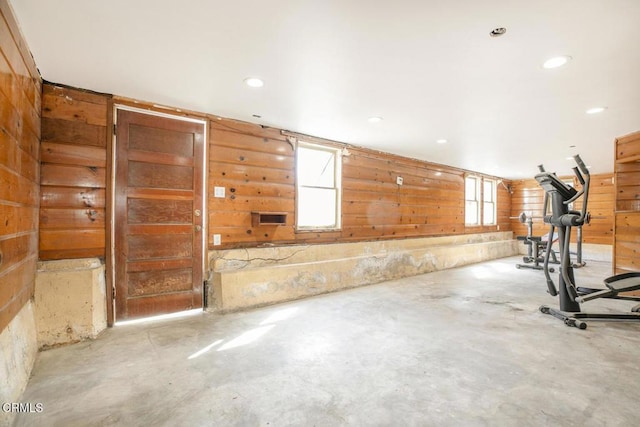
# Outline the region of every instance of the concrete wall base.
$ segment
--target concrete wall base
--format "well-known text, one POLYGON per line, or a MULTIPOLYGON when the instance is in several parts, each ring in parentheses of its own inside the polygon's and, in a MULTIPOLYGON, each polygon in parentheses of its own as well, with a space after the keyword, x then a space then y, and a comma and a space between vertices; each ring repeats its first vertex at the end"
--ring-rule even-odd
POLYGON ((78 259, 76 260, 66 260, 39 262, 36 278, 35 294, 36 320, 38 336, 38 347, 43 348, 94 338, 106 327, 106 301, 105 270, 104 266, 99 259, 78 259))
MULTIPOLYGON (((604 244, 595 244, 583 243, 582 252, 582 258, 584 262, 593 261, 612 262, 613 246, 604 244)), ((518 253, 524 256, 527 254, 527 247, 520 241, 518 241, 518 253)), ((575 263, 575 256, 576 246, 573 242, 571 246, 572 258, 575 263)), ((558 245, 556 242, 553 247, 558 255, 558 245)))
MULTIPOLYGON (((37 336, 33 302, 29 301, 0 334, 0 404, 21 403, 20 399, 27 385, 37 354, 37 336)), ((0 426, 11 425, 16 413, 0 409, 0 426)))
POLYGON ((518 254, 517 242, 510 232, 488 233, 399 240, 311 245, 302 245, 211 251, 208 256, 211 275, 207 292, 208 302, 207 310, 224 312, 259 306, 415 275, 518 254))

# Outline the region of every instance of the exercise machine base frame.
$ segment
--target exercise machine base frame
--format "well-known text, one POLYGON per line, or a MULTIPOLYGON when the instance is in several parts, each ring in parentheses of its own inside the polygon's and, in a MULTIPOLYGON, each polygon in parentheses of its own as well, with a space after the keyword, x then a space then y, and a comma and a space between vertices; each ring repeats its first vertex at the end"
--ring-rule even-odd
POLYGON ((636 310, 640 310, 640 305, 633 308, 634 312, 626 313, 600 313, 578 312, 568 312, 552 308, 545 305, 543 305, 539 308, 542 313, 551 315, 556 318, 563 321, 568 326, 572 326, 581 329, 586 329, 588 324, 580 319, 624 321, 640 321, 640 312, 636 312, 636 310))

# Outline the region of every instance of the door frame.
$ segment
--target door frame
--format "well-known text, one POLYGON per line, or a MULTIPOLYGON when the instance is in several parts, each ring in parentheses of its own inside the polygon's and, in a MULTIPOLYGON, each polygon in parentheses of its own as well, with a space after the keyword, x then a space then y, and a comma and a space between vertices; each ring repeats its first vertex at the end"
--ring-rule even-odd
MULTIPOLYGON (((151 107, 147 108, 130 105, 124 100, 110 101, 108 108, 107 133, 107 173, 106 228, 105 232, 106 248, 105 260, 107 324, 110 328, 117 321, 115 310, 115 292, 116 288, 115 281, 116 274, 115 255, 115 229, 114 225, 115 211, 115 201, 116 157, 117 146, 116 131, 118 110, 128 111, 176 120, 202 124, 204 132, 202 169, 202 197, 201 209, 203 213, 202 224, 203 232, 201 233, 202 255, 201 260, 202 276, 206 282, 207 273, 207 261, 208 248, 207 244, 208 228, 207 192, 208 174, 208 146, 209 120, 205 117, 201 117, 190 115, 181 115, 180 110, 176 110, 176 114, 161 112, 151 107)), ((204 283, 202 295, 203 301, 202 309, 205 309, 204 301, 206 297, 204 283)))

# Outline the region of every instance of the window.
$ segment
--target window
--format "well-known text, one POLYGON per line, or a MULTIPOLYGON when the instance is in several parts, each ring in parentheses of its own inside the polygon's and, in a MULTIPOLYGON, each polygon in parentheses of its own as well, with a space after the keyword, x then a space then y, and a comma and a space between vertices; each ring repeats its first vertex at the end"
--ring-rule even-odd
POLYGON ((496 192, 497 184, 495 180, 482 178, 470 175, 465 177, 465 225, 469 226, 490 225, 496 225, 497 221, 497 213, 496 192))
POLYGON ((496 181, 487 179, 484 179, 483 182, 483 225, 496 225, 496 181))
POLYGON ((298 230, 340 229, 340 212, 341 198, 340 189, 341 163, 340 150, 333 148, 299 142, 297 150, 296 163, 296 186, 297 190, 296 205, 296 222, 298 230))
POLYGON ((473 176, 467 176, 465 179, 465 225, 480 225, 480 178, 473 176))

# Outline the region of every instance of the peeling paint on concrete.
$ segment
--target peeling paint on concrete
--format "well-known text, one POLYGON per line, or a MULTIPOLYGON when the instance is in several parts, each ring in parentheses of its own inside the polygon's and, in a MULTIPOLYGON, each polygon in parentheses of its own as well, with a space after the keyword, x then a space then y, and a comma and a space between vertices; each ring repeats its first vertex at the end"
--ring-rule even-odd
MULTIPOLYGON (((37 353, 37 347, 36 328, 33 303, 29 301, 0 334, 0 403, 9 402, 18 402, 27 385, 37 353)), ((0 425, 11 425, 15 413, 0 410, 0 425)))
POLYGON ((222 312, 263 305, 359 286, 435 271, 517 254, 517 242, 513 240, 511 231, 470 235, 384 241, 242 249, 212 251, 209 255, 213 284, 209 290, 209 310, 222 312))

